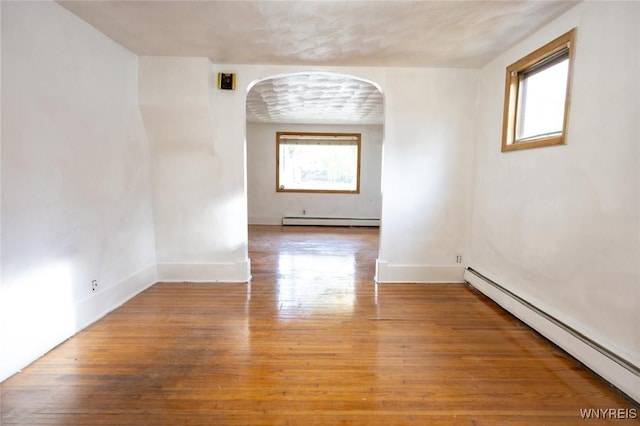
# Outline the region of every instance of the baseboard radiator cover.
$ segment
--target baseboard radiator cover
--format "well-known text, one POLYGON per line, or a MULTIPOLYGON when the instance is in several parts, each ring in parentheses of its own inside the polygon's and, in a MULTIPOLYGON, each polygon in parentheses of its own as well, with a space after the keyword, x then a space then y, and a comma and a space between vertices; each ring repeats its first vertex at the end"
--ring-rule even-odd
POLYGON ((356 227, 380 227, 380 219, 370 218, 345 218, 323 217, 299 216, 287 216, 282 218, 282 226, 343 226, 347 227, 351 226, 356 227))
POLYGON ((575 358, 630 398, 640 403, 640 367, 553 316, 470 267, 465 270, 464 278, 466 282, 522 321, 575 358))

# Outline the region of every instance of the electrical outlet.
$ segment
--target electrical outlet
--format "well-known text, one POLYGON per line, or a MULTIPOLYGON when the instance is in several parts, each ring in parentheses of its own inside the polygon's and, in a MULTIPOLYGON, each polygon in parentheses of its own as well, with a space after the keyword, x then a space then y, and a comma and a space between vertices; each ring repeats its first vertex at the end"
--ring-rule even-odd
POLYGON ((92 292, 93 291, 95 291, 97 289, 98 285, 97 280, 95 280, 95 279, 91 281, 92 292))
POLYGON ((307 213, 306 209, 303 209, 302 212, 303 215, 306 215, 307 213))
POLYGON ((462 255, 457 255, 456 258, 456 263, 460 264, 461 262, 462 264, 462 255))

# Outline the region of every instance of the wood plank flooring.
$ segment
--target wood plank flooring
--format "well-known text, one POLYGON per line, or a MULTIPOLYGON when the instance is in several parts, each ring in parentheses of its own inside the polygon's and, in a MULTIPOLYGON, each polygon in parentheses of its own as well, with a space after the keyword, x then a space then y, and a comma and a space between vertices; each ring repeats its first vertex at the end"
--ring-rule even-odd
POLYGON ((250 242, 253 276, 252 284, 157 284, 63 344, 1 385, 1 425, 370 425, 525 425, 638 424, 639 420, 581 420, 580 409, 639 409, 601 380, 466 285, 375 285, 372 279, 378 241, 377 229, 250 227, 250 242))

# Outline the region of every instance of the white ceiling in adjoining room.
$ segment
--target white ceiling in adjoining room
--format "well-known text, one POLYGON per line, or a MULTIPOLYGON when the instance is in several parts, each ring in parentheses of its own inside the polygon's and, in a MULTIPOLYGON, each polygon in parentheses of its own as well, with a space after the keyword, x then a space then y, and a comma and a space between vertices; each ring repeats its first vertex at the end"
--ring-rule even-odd
POLYGON ((343 124, 355 123, 362 124, 383 124, 383 104, 382 93, 371 83, 348 76, 328 73, 300 73, 276 77, 259 82, 250 89, 247 98, 247 121, 265 123, 291 123, 320 124, 324 123, 343 124))

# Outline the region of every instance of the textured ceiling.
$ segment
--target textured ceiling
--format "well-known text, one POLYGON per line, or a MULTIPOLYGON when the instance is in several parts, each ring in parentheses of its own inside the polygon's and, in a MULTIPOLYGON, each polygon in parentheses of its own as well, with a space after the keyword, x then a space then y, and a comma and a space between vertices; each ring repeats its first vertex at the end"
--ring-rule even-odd
POLYGON ((209 57, 214 63, 245 64, 289 64, 356 66, 479 67, 576 3, 563 1, 401 1, 189 1, 84 1, 58 1, 63 6, 129 49, 142 55, 209 57))
MULTIPOLYGON (((338 1, 321 0, 313 1, 196 1, 186 0, 164 1, 58 1, 61 5, 127 48, 140 55, 209 57, 212 62, 220 64, 252 64, 421 67, 452 67, 475 68, 481 67, 538 28, 574 5, 577 1, 540 0, 518 1, 501 0, 489 1, 410 1, 394 0, 338 1)), ((250 119, 257 121, 279 120, 286 116, 293 123, 324 116, 324 121, 346 121, 345 117, 350 116, 357 120, 379 120, 374 116, 382 111, 381 96, 357 81, 318 81, 317 76, 307 76, 309 86, 305 86, 301 75, 288 82, 282 78, 256 85, 249 97, 248 112, 250 119), (336 94, 339 87, 355 91, 356 97, 336 94), (359 114, 349 112, 359 106, 366 109, 359 114), (331 118, 331 112, 338 112, 339 116, 331 118), (296 111, 300 113, 297 117, 291 115, 296 111), (315 109, 305 109, 312 104, 315 109)))
POLYGON ((252 87, 247 97, 247 120, 251 122, 276 123, 327 123, 340 124, 344 123, 383 124, 383 105, 382 94, 373 84, 342 75, 321 73, 300 73, 261 81, 252 87))

